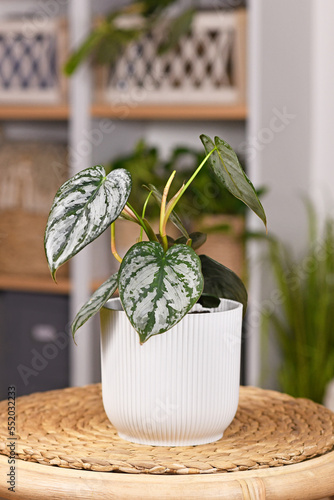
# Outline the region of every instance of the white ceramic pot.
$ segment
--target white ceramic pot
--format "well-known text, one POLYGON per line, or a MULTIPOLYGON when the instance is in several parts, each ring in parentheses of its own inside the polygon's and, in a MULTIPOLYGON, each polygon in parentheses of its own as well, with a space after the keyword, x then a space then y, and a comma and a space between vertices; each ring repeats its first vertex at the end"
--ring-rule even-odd
POLYGON ((242 316, 242 305, 234 301, 223 299, 217 309, 206 310, 197 305, 191 310, 200 312, 188 314, 168 332, 153 337, 141 346, 138 335, 132 327, 121 307, 119 299, 110 299, 101 310, 101 343, 103 404, 108 418, 118 431, 119 436, 129 441, 143 444, 169 446, 197 445, 212 442, 221 438, 225 430, 234 418, 238 406, 242 316))

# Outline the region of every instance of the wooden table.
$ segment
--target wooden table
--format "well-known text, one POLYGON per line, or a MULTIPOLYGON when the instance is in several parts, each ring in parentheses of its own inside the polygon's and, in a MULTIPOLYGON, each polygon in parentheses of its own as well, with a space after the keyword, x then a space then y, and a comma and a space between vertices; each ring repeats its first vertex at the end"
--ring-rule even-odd
POLYGON ((76 470, 49 466, 17 460, 17 486, 15 494, 8 491, 5 482, 8 470, 7 457, 0 455, 0 494, 4 499, 29 500, 91 499, 98 500, 168 500, 202 500, 207 499, 248 500, 315 500, 334 494, 334 451, 324 456, 297 464, 277 468, 210 475, 192 475, 182 476, 112 473, 76 470))
POLYGON ((307 400, 299 400, 275 392, 252 388, 241 388, 237 415, 223 438, 215 443, 191 447, 151 447, 132 444, 120 439, 103 412, 100 385, 29 395, 17 399, 17 432, 15 470, 15 493, 9 491, 7 482, 9 470, 7 423, 4 418, 7 410, 7 401, 0 402, 0 485, 0 498, 20 500, 92 499, 101 500, 167 500, 171 499, 194 500, 216 499, 223 500, 316 500, 331 496, 334 500, 334 415, 326 409, 307 400))

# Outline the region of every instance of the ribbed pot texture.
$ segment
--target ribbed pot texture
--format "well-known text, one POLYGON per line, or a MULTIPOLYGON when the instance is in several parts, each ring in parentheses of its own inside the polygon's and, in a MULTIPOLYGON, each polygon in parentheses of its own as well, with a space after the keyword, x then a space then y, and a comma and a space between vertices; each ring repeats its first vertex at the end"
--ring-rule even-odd
MULTIPOLYGON (((180 322, 167 332, 151 338, 141 346, 138 335, 132 327, 121 307, 119 299, 110 299, 100 312, 101 326, 102 391, 104 408, 109 419, 117 430, 120 437, 135 443, 166 446, 179 446, 205 444, 220 439, 235 415, 238 406, 242 317, 242 305, 230 300, 222 299, 219 307, 208 312, 189 313, 180 322)), ((201 306, 196 305, 192 311, 200 310, 201 306)))

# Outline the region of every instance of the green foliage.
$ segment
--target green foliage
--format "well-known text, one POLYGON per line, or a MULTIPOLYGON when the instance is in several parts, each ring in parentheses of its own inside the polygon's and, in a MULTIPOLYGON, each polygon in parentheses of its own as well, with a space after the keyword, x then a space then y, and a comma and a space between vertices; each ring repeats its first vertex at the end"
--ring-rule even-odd
POLYGON ((271 265, 274 272, 277 289, 282 307, 282 311, 270 314, 263 312, 263 330, 267 336, 271 325, 279 345, 282 356, 282 361, 279 371, 279 381, 282 390, 292 396, 309 398, 322 404, 326 385, 334 376, 334 220, 328 217, 322 235, 317 235, 314 212, 309 206, 309 248, 303 257, 299 258, 294 257, 286 246, 276 240, 269 240, 271 265))
MULTIPOLYGON (((123 168, 130 172, 132 180, 132 193, 130 196, 130 201, 132 205, 140 207, 144 205, 147 193, 142 189, 143 185, 155 185, 159 191, 163 190, 164 184, 163 180, 158 174, 159 166, 160 162, 158 148, 148 146, 142 139, 136 145, 134 149, 130 154, 118 157, 107 166, 106 170, 109 171, 116 169, 123 168)), ((159 212, 158 206, 153 205, 152 216, 158 216, 159 212)))
POLYGON ((109 278, 95 291, 91 297, 78 312, 72 324, 72 334, 74 339, 75 332, 93 315, 98 312, 101 308, 114 293, 116 291, 118 284, 118 277, 117 273, 109 278))
POLYGON ((201 270, 201 261, 193 249, 183 244, 175 244, 165 252, 161 244, 154 242, 141 242, 132 246, 125 256, 120 266, 118 283, 120 298, 124 309, 131 323, 138 333, 142 344, 152 336, 165 332, 181 320, 197 301, 203 290, 204 279, 201 270))
POLYGON ((251 182, 247 177, 240 164, 236 154, 229 144, 218 137, 215 137, 214 143, 209 137, 203 134, 201 139, 207 153, 215 149, 209 160, 211 166, 217 177, 227 190, 235 197, 240 200, 256 213, 266 226, 266 216, 264 210, 251 182))
POLYGON ((202 268, 202 272, 204 276, 204 288, 203 293, 209 296, 234 300, 243 304, 243 313, 245 314, 247 307, 248 295, 245 287, 242 281, 234 272, 206 255, 200 255, 200 257, 202 268))
MULTIPOLYGON (((216 143, 193 173, 188 181, 180 186, 174 195, 168 196, 176 171, 169 175, 162 193, 150 183, 141 210, 137 212, 128 201, 132 185, 134 185, 136 198, 139 180, 136 176, 133 184, 128 170, 124 168, 113 169, 107 175, 102 165, 83 170, 64 183, 56 194, 49 216, 45 233, 46 256, 53 278, 58 267, 67 261, 111 226, 111 252, 121 263, 119 272, 108 279, 81 308, 72 325, 73 336, 78 328, 100 309, 118 287, 121 303, 129 320, 138 333, 142 343, 147 341, 151 336, 165 332, 181 320, 198 300, 207 307, 216 307, 219 299, 224 297, 240 301, 246 310, 247 293, 241 280, 230 270, 204 255, 198 256, 195 252, 205 241, 207 235, 197 232, 188 234, 181 221, 174 211, 176 205, 213 155, 219 154, 214 160, 214 173, 221 175, 221 170, 226 168, 233 181, 233 189, 228 184, 227 188, 243 202, 248 204, 265 222, 255 189, 244 173, 232 148, 225 143, 222 149, 220 139, 216 138, 216 143), (115 242, 114 222, 119 216, 142 227, 140 239, 128 251, 123 260, 118 255, 115 242), (151 194, 160 207, 159 234, 155 233, 145 214, 151 194), (182 233, 178 239, 169 238, 165 231, 169 218, 182 233), (143 231, 150 241, 142 242, 143 231)), ((156 162, 156 150, 150 150, 148 157, 152 163, 156 162)), ((141 173, 146 182, 151 180, 143 164, 141 173)), ((206 149, 211 139, 206 137, 206 149)))
POLYGON ((181 37, 190 30, 194 13, 195 12, 191 9, 185 11, 179 16, 171 20, 167 27, 164 39, 159 48, 159 54, 163 54, 176 47, 181 37))
POLYGON ((110 172, 107 176, 103 167, 98 165, 81 171, 63 184, 56 194, 48 219, 44 239, 45 250, 50 270, 54 279, 58 268, 104 232, 120 215, 128 199, 131 189, 131 176, 126 170, 120 169, 110 172))
MULTIPOLYGON (((167 160, 163 160, 158 149, 147 144, 144 140, 140 140, 136 145, 132 153, 114 159, 106 169, 125 168, 131 173, 133 186, 132 191, 135 195, 130 196, 130 202, 136 206, 143 206, 146 194, 141 188, 142 184, 154 186, 157 191, 162 192, 165 184, 166 177, 176 170, 179 184, 185 183, 195 168, 205 159, 205 152, 184 146, 178 146, 173 149, 167 160)), ((206 214, 235 214, 244 215, 248 207, 242 201, 231 194, 219 183, 213 170, 209 168, 204 168, 199 176, 195 178, 178 203, 178 210, 183 213, 186 219, 193 219, 206 214)), ((159 212, 158 207, 151 207, 151 214, 157 217, 159 212)), ((264 191, 264 189, 257 191, 259 197, 264 191)))
POLYGON ((97 27, 93 28, 87 37, 82 43, 71 55, 65 65, 64 70, 68 76, 72 75, 81 64, 87 59, 91 59, 95 62, 102 65, 113 65, 131 42, 135 42, 141 37, 146 35, 163 22, 163 27, 160 28, 160 32, 163 36, 159 50, 159 53, 165 52, 176 46, 181 36, 187 33, 191 26, 193 15, 193 9, 188 9, 173 17, 166 23, 167 15, 167 11, 171 5, 177 3, 177 0, 164 0, 159 2, 148 0, 135 0, 129 5, 113 11, 102 20, 97 27), (135 21, 132 26, 122 26, 121 21, 124 15, 135 16, 135 21))

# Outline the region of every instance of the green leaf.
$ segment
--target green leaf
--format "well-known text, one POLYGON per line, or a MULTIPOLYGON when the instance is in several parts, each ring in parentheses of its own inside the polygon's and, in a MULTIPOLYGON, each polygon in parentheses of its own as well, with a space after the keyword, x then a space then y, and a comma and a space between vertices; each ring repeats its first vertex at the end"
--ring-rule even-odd
POLYGON ((113 295, 117 288, 117 283, 118 273, 115 273, 98 288, 91 297, 81 308, 77 314, 71 326, 72 333, 73 339, 77 330, 92 316, 98 312, 109 299, 113 295))
POLYGON ((267 224, 265 212, 253 185, 244 172, 240 164, 236 154, 229 144, 218 137, 215 137, 215 145, 209 137, 203 134, 200 138, 208 155, 215 147, 217 148, 208 160, 215 174, 229 192, 244 203, 260 217, 266 227, 267 224))
POLYGON ((141 344, 147 341, 151 336, 165 332, 181 320, 196 302, 201 294, 203 287, 203 279, 200 260, 196 253, 189 247, 185 245, 176 245, 164 252, 162 246, 155 242, 140 242, 131 247, 123 259, 119 272, 119 294, 125 312, 134 328, 139 334, 141 344))
MULTIPOLYGON (((207 235, 205 233, 199 232, 194 232, 189 234, 189 237, 192 241, 191 246, 195 251, 199 248, 205 243, 207 239, 207 235)), ((186 243, 188 239, 184 236, 180 237, 175 240, 175 244, 186 244, 186 243)))
POLYGON ((207 256, 205 255, 199 255, 202 266, 202 271, 204 278, 204 286, 203 293, 207 295, 234 300, 243 304, 243 314, 245 314, 247 306, 247 291, 242 281, 233 271, 207 256))
POLYGON ((164 54, 172 49, 176 47, 182 36, 186 35, 190 30, 194 14, 194 9, 188 9, 183 12, 177 17, 169 21, 167 28, 167 32, 162 43, 160 45, 158 50, 158 54, 160 55, 164 54))
POLYGON ((167 7, 175 2, 175 0, 159 0, 158 2, 155 0, 145 0, 141 3, 143 7, 143 15, 147 17, 152 15, 157 12, 156 11, 160 12, 167 7))
POLYGON ((203 307, 208 308, 217 308, 220 304, 220 300, 218 297, 204 293, 203 292, 201 296, 198 300, 198 303, 202 305, 203 307))
POLYGON ((91 55, 100 42, 101 34, 98 30, 93 30, 87 37, 77 50, 74 51, 66 62, 64 68, 64 72, 67 76, 71 76, 74 73, 81 63, 91 55))
POLYGON ((56 270, 88 244, 94 240, 108 228, 112 222, 118 218, 126 203, 131 190, 131 175, 124 169, 113 170, 107 177, 103 166, 96 166, 81 171, 62 185, 56 194, 49 216, 46 228, 44 241, 45 251, 50 270, 54 279, 56 270))

